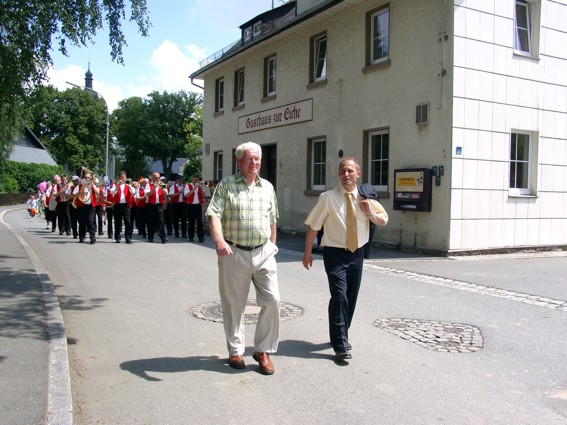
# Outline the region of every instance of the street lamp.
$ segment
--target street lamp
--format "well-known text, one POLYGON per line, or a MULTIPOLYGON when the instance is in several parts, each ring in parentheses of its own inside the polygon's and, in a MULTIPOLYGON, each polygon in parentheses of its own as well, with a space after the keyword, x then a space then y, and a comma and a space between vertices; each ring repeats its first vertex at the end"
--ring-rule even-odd
POLYGON ((105 176, 109 177, 108 176, 108 167, 109 145, 109 110, 107 102, 101 94, 93 89, 92 88, 80 86, 76 84, 66 81, 66 83, 70 85, 75 87, 93 92, 97 95, 104 101, 106 109, 106 140, 105 163, 105 176))

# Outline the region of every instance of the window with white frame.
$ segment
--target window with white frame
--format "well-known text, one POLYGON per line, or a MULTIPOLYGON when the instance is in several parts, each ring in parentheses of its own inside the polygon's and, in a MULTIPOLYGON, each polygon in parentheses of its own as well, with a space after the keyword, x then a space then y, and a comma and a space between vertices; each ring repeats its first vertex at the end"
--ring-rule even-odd
POLYGON ((261 35, 262 29, 262 21, 259 21, 255 23, 253 27, 253 36, 255 37, 261 35))
POLYGON ((376 64, 388 60, 389 56, 389 7, 384 7, 374 12, 369 15, 370 19, 369 26, 370 26, 369 55, 369 64, 376 64))
POLYGON ((243 41, 246 42, 251 40, 252 36, 252 27, 248 27, 243 30, 243 41))
POLYGON ((223 155, 222 151, 218 151, 214 153, 214 179, 220 181, 223 177, 223 155))
POLYGON ((369 180, 371 184, 375 186, 378 191, 383 192, 388 192, 389 160, 389 134, 388 130, 380 130, 368 133, 368 140, 369 180))
POLYGON ((276 55, 268 57, 265 61, 265 86, 264 95, 265 97, 272 96, 276 95, 276 55))
POLYGON ((312 71, 311 82, 321 81, 326 79, 327 51, 327 34, 321 34, 323 35, 315 36, 312 40, 312 71))
POLYGON ((510 145, 510 154, 509 189, 510 194, 515 195, 535 195, 537 186, 536 182, 537 170, 537 133, 533 132, 519 131, 515 130, 511 132, 510 145))
POLYGON ((541 0, 515 0, 514 30, 514 49, 516 53, 533 57, 538 57, 539 53, 540 20, 541 6, 541 0))
POLYGON ((234 106, 244 105, 244 81, 245 74, 244 69, 240 69, 235 72, 235 97, 234 106))
POLYGON ((224 78, 220 78, 216 80, 215 85, 215 112, 220 112, 224 110, 224 78))
POLYGON ((326 178, 326 140, 323 138, 319 138, 311 140, 311 189, 314 190, 325 190, 326 178))

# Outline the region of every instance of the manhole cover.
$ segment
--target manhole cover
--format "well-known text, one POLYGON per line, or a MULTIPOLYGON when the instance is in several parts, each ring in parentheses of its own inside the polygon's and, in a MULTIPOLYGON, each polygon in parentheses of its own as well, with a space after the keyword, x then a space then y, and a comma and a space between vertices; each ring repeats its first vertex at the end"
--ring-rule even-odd
POLYGON ((401 318, 387 318, 375 320, 374 325, 377 327, 400 337, 403 339, 413 342, 420 346, 433 351, 457 353, 466 353, 479 351, 483 348, 484 342, 480 329, 471 325, 433 321, 429 321, 401 318))
MULTIPOLYGON (((211 302, 213 303, 201 304, 191 308, 191 314, 200 319, 223 323, 222 310, 222 306, 221 302, 211 302)), ((292 319, 301 315, 304 313, 304 309, 296 305, 290 304, 291 303, 280 302, 280 316, 282 321, 292 319)), ((244 314, 245 324, 256 324, 260 312, 260 308, 255 300, 248 300, 246 305, 244 314)))

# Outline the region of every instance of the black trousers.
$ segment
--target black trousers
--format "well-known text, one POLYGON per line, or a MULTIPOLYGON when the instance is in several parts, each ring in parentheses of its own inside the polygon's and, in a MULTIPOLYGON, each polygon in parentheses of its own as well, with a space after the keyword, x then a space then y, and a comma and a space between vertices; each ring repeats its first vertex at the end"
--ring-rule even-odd
POLYGON ((120 241, 121 237, 122 229, 122 225, 124 222, 124 237, 127 242, 132 240, 132 235, 133 231, 132 229, 131 210, 130 206, 126 203, 117 203, 113 205, 114 213, 114 237, 116 241, 120 241))
POLYGON ((114 214, 114 207, 112 206, 107 206, 106 210, 107 234, 109 239, 112 239, 114 234, 113 230, 114 214))
POLYGON ((148 221, 147 225, 148 229, 148 241, 153 241, 155 232, 157 232, 162 242, 166 240, 166 237, 164 225, 164 214, 165 204, 147 204, 145 208, 147 209, 148 215, 148 221))
POLYGON ((69 208, 70 216, 71 226, 73 237, 76 238, 78 237, 78 229, 79 213, 79 209, 72 206, 69 208))
POLYGON ((144 207, 134 206, 132 210, 134 217, 135 226, 138 230, 138 234, 145 238, 146 238, 147 234, 147 211, 145 205, 144 207))
POLYGON ((200 242, 204 239, 204 232, 202 220, 202 204, 188 204, 188 221, 189 223, 188 236, 190 240, 194 239, 195 229, 195 222, 197 225, 197 235, 200 242))
POLYGON ((98 205, 95 207, 95 211, 96 219, 95 217, 96 228, 98 232, 99 235, 103 235, 103 230, 104 212, 104 208, 102 205, 98 205))
POLYGON ((349 345, 348 334, 348 330, 351 324, 356 305, 362 277, 363 267, 364 252, 363 248, 359 248, 353 253, 343 248, 324 247, 323 256, 325 270, 327 274, 331 298, 330 299, 328 308, 330 341, 335 352, 347 351, 349 345))
POLYGON ((88 231, 91 240, 96 240, 96 225, 95 220, 96 214, 96 209, 90 205, 85 205, 79 208, 79 237, 80 241, 84 240, 88 231))
POLYGON ((62 201, 57 203, 56 211, 59 231, 62 235, 65 232, 68 236, 71 231, 71 221, 69 207, 69 203, 65 201, 62 201))
POLYGON ((187 219, 186 204, 182 202, 173 203, 169 206, 172 207, 173 219, 173 228, 175 237, 179 237, 180 235, 179 229, 179 225, 181 225, 181 236, 186 239, 187 235, 187 219))

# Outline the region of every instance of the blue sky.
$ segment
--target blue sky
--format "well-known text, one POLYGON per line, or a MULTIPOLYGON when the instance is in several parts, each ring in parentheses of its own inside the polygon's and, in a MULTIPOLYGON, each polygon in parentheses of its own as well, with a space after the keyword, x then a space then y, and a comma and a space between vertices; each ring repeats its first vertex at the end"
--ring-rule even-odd
POLYGON ((128 21, 122 23, 128 46, 124 47, 123 55, 125 63, 124 67, 111 61, 107 27, 97 33, 95 44, 84 47, 70 47, 67 58, 58 52, 53 52, 54 67, 49 71, 49 83, 62 91, 70 87, 66 81, 84 86, 84 77, 89 64, 94 79, 93 88, 102 95, 107 102, 111 111, 115 109, 119 101, 132 96, 144 96, 155 90, 173 92, 182 90, 202 92, 190 83, 189 75, 199 68, 199 62, 237 40, 240 36, 239 26, 257 15, 280 5, 281 0, 147 0, 151 25, 149 37, 142 37, 137 31, 136 26, 128 21))

